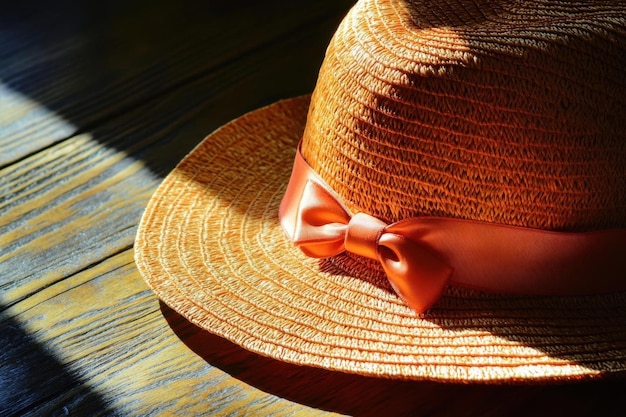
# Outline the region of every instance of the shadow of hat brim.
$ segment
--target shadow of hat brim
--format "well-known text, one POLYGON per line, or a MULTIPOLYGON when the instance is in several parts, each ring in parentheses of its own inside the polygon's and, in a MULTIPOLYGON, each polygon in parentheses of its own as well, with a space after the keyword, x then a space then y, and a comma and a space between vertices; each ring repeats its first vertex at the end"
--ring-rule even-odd
POLYGON ((162 313, 175 333, 192 351, 206 362, 245 383, 262 391, 306 406, 347 415, 369 416, 448 415, 514 416, 518 415, 549 416, 561 415, 576 416, 594 415, 601 409, 611 415, 621 415, 626 407, 618 393, 626 389, 626 381, 609 380, 560 384, 535 384, 529 385, 448 383, 383 379, 292 364, 256 354, 194 325, 166 305, 161 303, 162 313))

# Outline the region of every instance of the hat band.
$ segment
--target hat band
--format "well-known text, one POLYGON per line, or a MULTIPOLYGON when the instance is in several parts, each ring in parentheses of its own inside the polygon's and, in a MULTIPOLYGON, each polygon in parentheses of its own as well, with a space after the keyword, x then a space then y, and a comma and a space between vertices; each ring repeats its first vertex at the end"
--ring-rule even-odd
POLYGON ((435 217, 415 217, 388 224, 366 213, 352 214, 335 192, 307 163, 301 154, 299 144, 290 180, 279 209, 280 223, 288 237, 308 256, 317 258, 332 257, 345 251, 379 261, 393 288, 408 305, 421 314, 436 303, 448 284, 463 287, 498 293, 532 295, 577 295, 626 290, 626 229, 611 229, 588 232, 557 232, 470 220, 435 217))

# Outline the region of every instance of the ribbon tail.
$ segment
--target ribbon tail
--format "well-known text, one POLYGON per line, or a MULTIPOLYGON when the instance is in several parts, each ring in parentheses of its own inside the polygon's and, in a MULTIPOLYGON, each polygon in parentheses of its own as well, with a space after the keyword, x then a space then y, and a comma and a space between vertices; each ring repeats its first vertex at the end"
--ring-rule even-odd
POLYGON ((379 260, 392 286, 400 298, 410 307, 419 313, 423 313, 435 304, 445 290, 450 280, 453 270, 437 253, 425 246, 395 233, 384 233, 379 239, 379 260))

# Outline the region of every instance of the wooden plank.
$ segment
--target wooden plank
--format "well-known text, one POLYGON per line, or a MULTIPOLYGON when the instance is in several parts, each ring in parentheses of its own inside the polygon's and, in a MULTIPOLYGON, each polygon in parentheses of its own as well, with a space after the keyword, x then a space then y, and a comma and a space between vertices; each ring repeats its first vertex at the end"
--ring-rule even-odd
POLYGON ((42 2, 41 6, 47 13, 28 13, 33 4, 26 2, 22 9, 18 1, 0 21, 0 49, 0 167, 77 133, 88 130, 99 123, 182 86, 245 54, 296 34, 307 27, 318 25, 331 18, 337 22, 352 2, 346 1, 288 2, 279 0, 260 2, 246 1, 235 6, 225 2, 187 1, 130 1, 118 0, 112 2, 102 1, 86 2, 64 1, 52 8, 42 2))
POLYGON ((201 79, 175 91, 158 101, 150 101, 140 108, 116 118, 90 132, 75 136, 0 171, 0 195, 6 196, 0 203, 0 288, 5 306, 17 302, 43 288, 111 255, 131 247, 138 222, 144 207, 163 175, 205 136, 224 122, 271 100, 311 91, 327 41, 337 22, 336 16, 284 40, 217 69, 201 79))
POLYGON ((135 269, 132 250, 127 250, 91 268, 53 285, 7 310, 7 314, 32 338, 25 344, 19 339, 13 341, 16 351, 12 366, 24 369, 20 361, 38 359, 31 351, 45 347, 48 353, 47 363, 29 363, 30 373, 18 376, 28 379, 30 384, 21 394, 31 391, 29 400, 11 408, 12 412, 21 415, 94 415, 104 412, 115 415, 154 415, 168 412, 172 415, 232 415, 244 410, 255 415, 269 414, 286 416, 305 411, 315 411, 255 389, 208 364, 183 344, 166 321, 155 298, 135 269), (50 358, 74 378, 73 384, 48 384, 46 380, 49 376, 50 358))

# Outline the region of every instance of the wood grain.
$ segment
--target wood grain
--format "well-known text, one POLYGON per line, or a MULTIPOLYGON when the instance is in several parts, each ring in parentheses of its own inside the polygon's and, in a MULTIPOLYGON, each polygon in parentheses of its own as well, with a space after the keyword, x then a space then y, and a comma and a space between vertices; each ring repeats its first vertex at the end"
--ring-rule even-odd
POLYGON ((32 335, 32 342, 47 347, 50 353, 78 382, 69 391, 65 386, 43 385, 41 389, 47 391, 48 400, 29 408, 24 415, 50 415, 65 409, 69 414, 90 415, 104 412, 119 415, 148 415, 167 411, 173 415, 204 415, 227 414, 243 410, 253 414, 265 414, 271 410, 273 415, 286 416, 303 410, 301 406, 254 389, 211 366, 181 343, 163 317, 158 302, 136 271, 134 266, 132 250, 126 250, 91 268, 49 287, 6 311, 26 333, 32 335), (86 392, 95 393, 100 399, 98 407, 104 406, 107 410, 93 408, 93 402, 80 403, 86 392))
MULTIPOLYGON (((93 65, 94 55, 72 47, 55 49, 55 45, 75 41, 68 33, 60 33, 60 39, 44 40, 43 52, 51 56, 36 56, 36 44, 22 44, 0 76, 5 89, 0 91, 1 120, 0 141, 4 167, 0 172, 0 338, 6 348, 0 357, 0 415, 146 415, 150 414, 197 415, 235 413, 239 410, 259 411, 279 405, 273 413, 288 415, 301 406, 252 389, 214 368, 184 346, 165 322, 157 301, 134 270, 131 250, 137 223, 148 200, 163 175, 202 138, 228 120, 275 99, 310 92, 329 37, 345 11, 328 1, 302 9, 281 9, 285 15, 273 13, 285 3, 274 2, 267 11, 253 5, 247 14, 223 5, 213 23, 204 40, 184 33, 178 41, 188 43, 186 50, 173 45, 169 50, 147 43, 143 64, 156 75, 148 77, 135 63, 116 74, 108 64, 83 80, 75 79, 72 66, 54 67, 55 60, 93 65), (251 36, 235 35, 241 30, 232 19, 251 25, 251 36), (42 74, 48 64, 61 73, 42 74), (28 78, 24 85, 12 81, 12 76, 28 78), (208 42, 215 46, 204 54, 208 42), (103 101, 103 91, 113 98, 103 101)), ((127 50, 113 62, 123 65, 132 52, 127 50)), ((154 18, 167 19, 167 12, 153 10, 154 18)), ((86 43, 106 41, 89 33, 86 43)), ((32 21, 41 23, 36 11, 32 21)), ((203 32, 196 23, 193 30, 203 32)))
POLYGON ((330 33, 336 22, 332 19, 324 25, 313 26, 260 52, 248 54, 171 93, 158 101, 151 101, 90 131, 70 138, 0 170, 0 193, 6 196, 0 203, 0 238, 5 243, 0 251, 0 262, 7 273, 0 274, 0 287, 12 302, 19 301, 35 291, 108 256, 130 247, 142 211, 161 178, 202 138, 228 120, 261 104, 258 97, 269 97, 263 101, 293 94, 306 93, 314 85, 314 75, 303 67, 302 57, 314 50, 321 54, 324 47, 321 41, 307 44, 306 39, 320 39, 320 33, 330 33), (298 47, 299 54, 285 55, 283 51, 298 47))
MULTIPOLYGON (((0 72, 0 110, 2 125, 0 133, 0 166, 10 163, 44 147, 91 128, 105 120, 140 106, 148 100, 154 100, 215 70, 247 53, 255 51, 286 37, 295 36, 310 26, 325 25, 330 20, 336 25, 350 3, 346 1, 289 2, 285 1, 257 2, 245 1, 236 8, 224 2, 194 0, 180 3, 172 1, 130 1, 119 0, 110 2, 90 2, 62 1, 56 11, 41 3, 42 13, 28 14, 22 10, 0 29, 0 72), (17 25, 13 19, 21 19, 17 25)), ((283 54, 292 54, 293 50, 285 49, 283 54)), ((305 49, 310 39, 303 42, 305 49)))

